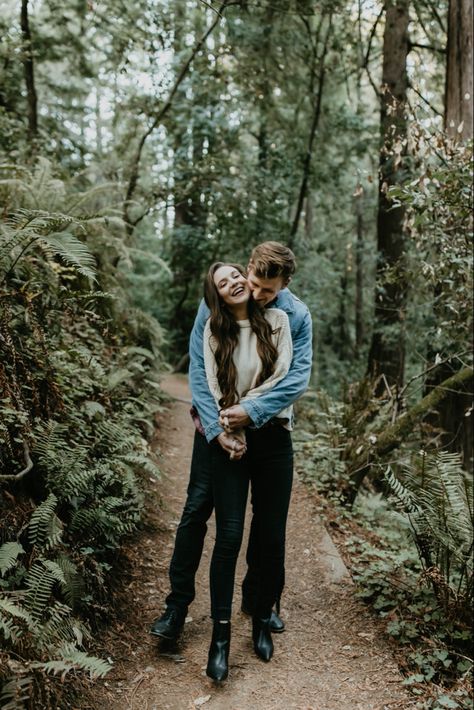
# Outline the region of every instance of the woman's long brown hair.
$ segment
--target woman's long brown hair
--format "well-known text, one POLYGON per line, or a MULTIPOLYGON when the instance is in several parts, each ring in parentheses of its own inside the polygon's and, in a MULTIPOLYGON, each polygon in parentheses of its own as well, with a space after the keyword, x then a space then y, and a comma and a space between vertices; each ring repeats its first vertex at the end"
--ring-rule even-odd
MULTIPOLYGON (((229 266, 239 271, 242 275, 246 276, 245 270, 241 265, 223 262, 216 262, 210 267, 204 283, 204 295, 205 301, 210 310, 210 328, 217 344, 214 355, 217 367, 217 377, 222 396, 219 402, 220 408, 226 408, 239 402, 239 395, 237 391, 237 372, 233 359, 233 354, 238 342, 240 328, 234 316, 219 296, 214 280, 214 275, 218 268, 225 266, 229 266)), ((256 384, 257 386, 266 380, 273 373, 278 355, 278 351, 272 340, 272 329, 270 324, 266 319, 262 310, 251 297, 248 304, 248 315, 251 327, 257 338, 257 352, 263 365, 256 384)))

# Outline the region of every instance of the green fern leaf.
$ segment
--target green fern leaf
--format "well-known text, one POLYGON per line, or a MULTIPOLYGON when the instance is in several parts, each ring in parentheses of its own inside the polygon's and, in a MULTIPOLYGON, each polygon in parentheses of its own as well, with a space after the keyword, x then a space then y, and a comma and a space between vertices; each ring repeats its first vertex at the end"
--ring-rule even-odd
POLYGON ((75 268, 80 273, 90 279, 95 280, 96 276, 96 265, 95 258, 88 249, 87 245, 70 232, 64 231, 51 234, 41 237, 41 241, 51 247, 56 254, 60 255, 63 260, 75 268))
POLYGON ((34 545, 50 547, 58 543, 61 538, 62 532, 62 524, 55 514, 58 498, 51 492, 47 499, 37 506, 31 517, 28 527, 30 543, 34 545))
POLYGON ((25 552, 21 544, 12 541, 3 544, 0 548, 0 574, 3 576, 6 571, 15 565, 18 556, 25 552))
POLYGON ((19 674, 4 683, 1 689, 0 696, 0 707, 4 710, 25 710, 26 704, 32 696, 33 677, 29 675, 19 675, 19 674))

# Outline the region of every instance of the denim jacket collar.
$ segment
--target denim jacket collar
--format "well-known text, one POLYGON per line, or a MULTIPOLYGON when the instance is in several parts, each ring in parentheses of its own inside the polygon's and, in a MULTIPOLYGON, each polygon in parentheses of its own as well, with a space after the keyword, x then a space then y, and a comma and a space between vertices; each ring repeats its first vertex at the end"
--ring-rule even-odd
POLYGON ((286 287, 280 291, 276 297, 267 307, 273 307, 280 308, 288 313, 294 312, 294 298, 290 290, 286 287))

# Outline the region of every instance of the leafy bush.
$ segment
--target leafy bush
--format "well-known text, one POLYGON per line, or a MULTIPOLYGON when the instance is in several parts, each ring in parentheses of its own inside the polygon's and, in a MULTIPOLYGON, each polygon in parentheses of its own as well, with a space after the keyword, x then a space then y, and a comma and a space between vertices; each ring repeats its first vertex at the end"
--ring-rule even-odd
POLYGON ((81 193, 55 178, 48 163, 41 160, 33 173, 4 166, 0 189, 7 207, 0 234, 0 454, 2 491, 0 497, 0 629, 2 640, 0 683, 2 708, 58 707, 58 700, 68 687, 58 681, 78 670, 95 677, 105 675, 110 664, 83 651, 90 634, 90 624, 106 614, 108 579, 122 541, 139 523, 143 500, 139 476, 160 474, 146 438, 152 433, 152 414, 159 408, 160 392, 157 376, 160 363, 161 330, 154 320, 130 306, 120 274, 112 264, 117 261, 117 222, 101 203, 97 190, 81 193))

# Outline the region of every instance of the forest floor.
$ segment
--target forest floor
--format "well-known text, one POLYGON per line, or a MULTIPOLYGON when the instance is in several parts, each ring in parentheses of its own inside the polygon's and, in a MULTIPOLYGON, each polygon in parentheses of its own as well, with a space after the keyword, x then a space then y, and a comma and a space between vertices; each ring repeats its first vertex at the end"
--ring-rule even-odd
POLYGON ((163 477, 160 481, 151 480, 146 499, 146 526, 125 548, 124 584, 117 600, 114 619, 101 634, 94 652, 113 661, 113 669, 103 681, 96 682, 81 700, 80 710, 186 710, 200 707, 209 710, 401 710, 415 706, 413 698, 403 684, 392 648, 366 607, 356 597, 351 578, 315 509, 311 491, 296 474, 288 523, 286 575, 287 579, 281 612, 286 624, 286 632, 274 636, 275 655, 267 665, 255 656, 251 643, 251 620, 240 612, 240 582, 244 576, 246 539, 242 547, 236 576, 229 678, 222 686, 216 686, 204 675, 212 626, 209 614, 208 570, 215 531, 211 520, 197 580, 197 594, 178 644, 161 643, 148 633, 152 620, 162 612, 168 588, 168 567, 187 486, 194 428, 189 413, 189 393, 185 376, 169 375, 164 379, 163 387, 174 399, 165 412, 159 416, 156 441, 163 477))

